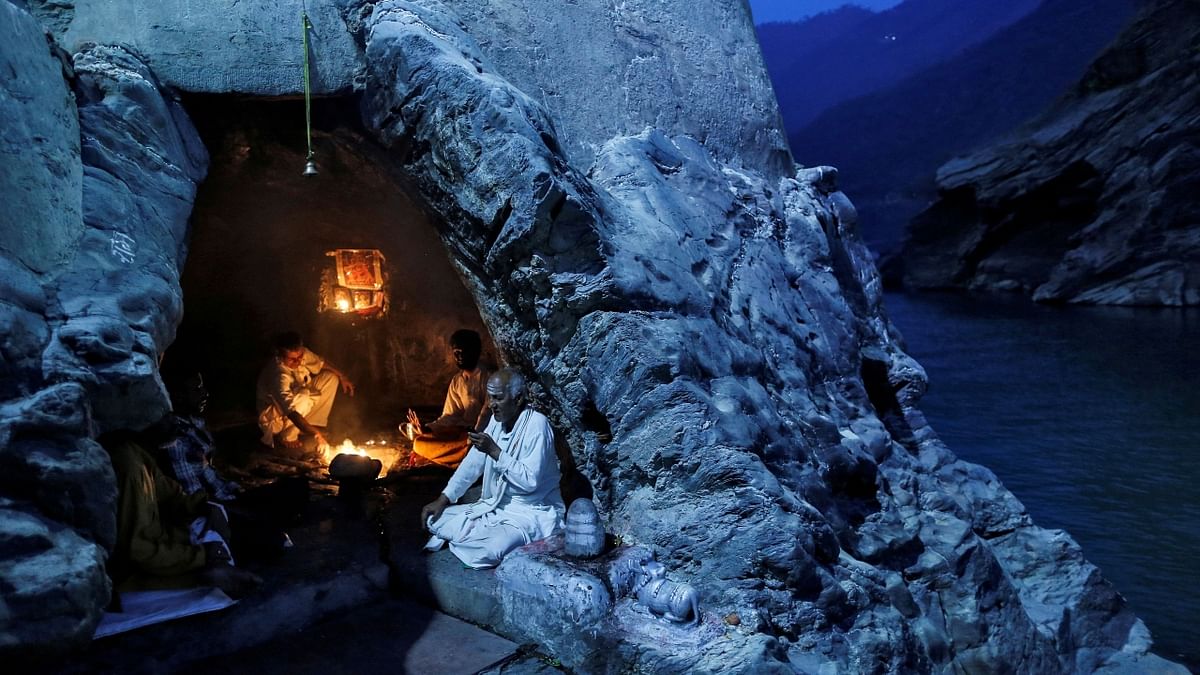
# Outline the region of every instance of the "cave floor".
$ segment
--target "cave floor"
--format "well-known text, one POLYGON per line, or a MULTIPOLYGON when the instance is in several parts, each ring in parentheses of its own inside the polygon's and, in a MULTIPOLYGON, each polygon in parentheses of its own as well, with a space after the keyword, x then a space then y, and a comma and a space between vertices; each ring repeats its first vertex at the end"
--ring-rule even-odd
POLYGON ((375 672, 533 675, 560 671, 555 662, 528 645, 521 647, 478 626, 489 626, 497 613, 494 572, 465 569, 446 549, 430 555, 420 550, 426 536, 418 523, 419 508, 437 495, 451 472, 435 465, 411 467, 404 447, 397 467, 365 488, 346 489, 330 478, 311 445, 300 451, 272 450, 258 444, 252 428, 237 425, 216 432, 221 455, 217 463, 225 473, 249 486, 283 476, 305 475, 310 479, 310 501, 301 523, 287 531, 294 545, 272 561, 248 561, 243 566, 262 577, 263 585, 231 607, 92 641, 88 651, 74 656, 60 672, 185 673, 360 673, 375 672))

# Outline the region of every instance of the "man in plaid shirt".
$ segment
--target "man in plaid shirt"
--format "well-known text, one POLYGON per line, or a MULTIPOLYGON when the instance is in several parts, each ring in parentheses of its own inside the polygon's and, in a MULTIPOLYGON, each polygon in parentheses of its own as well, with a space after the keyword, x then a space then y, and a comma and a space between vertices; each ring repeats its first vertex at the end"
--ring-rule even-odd
POLYGON ((215 443, 202 415, 207 403, 207 394, 201 374, 195 373, 182 380, 179 393, 174 396, 176 409, 171 421, 170 438, 159 446, 168 459, 170 470, 188 495, 200 491, 206 492, 210 498, 223 502, 235 499, 243 489, 237 483, 221 477, 211 464, 215 443))
POLYGON ((159 445, 160 461, 166 461, 165 469, 176 478, 186 494, 205 493, 208 499, 222 503, 226 507, 232 528, 235 553, 250 553, 252 557, 277 552, 287 541, 284 529, 298 517, 308 499, 308 481, 301 477, 284 478, 246 491, 236 482, 222 478, 211 464, 216 445, 203 416, 209 398, 201 373, 184 371, 182 377, 177 373, 167 379, 174 410, 165 420, 162 430, 166 435, 159 445))

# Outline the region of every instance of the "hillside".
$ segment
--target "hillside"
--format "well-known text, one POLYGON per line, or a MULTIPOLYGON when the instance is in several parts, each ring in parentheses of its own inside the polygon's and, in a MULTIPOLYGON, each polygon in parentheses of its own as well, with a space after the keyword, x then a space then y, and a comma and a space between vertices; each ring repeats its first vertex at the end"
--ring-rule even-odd
MULTIPOLYGON (((769 73, 779 101, 786 127, 792 132, 808 124, 828 108, 843 101, 887 87, 931 65, 949 59, 1034 10, 1041 0, 1013 0, 1004 3, 991 0, 910 0, 878 14, 853 6, 819 15, 802 22, 764 24, 757 29, 769 73)), ((797 159, 810 165, 802 156, 797 159)))
POLYGON ((1042 301, 1136 305, 1200 305, 1200 209, 1194 196, 1200 192, 1200 27, 1200 4, 1192 0, 1159 0, 1148 5, 1126 31, 1096 59, 1070 93, 1015 138, 945 164, 938 173, 939 200, 915 219, 902 255, 904 284, 916 288, 964 288, 1020 292, 1042 301))
POLYGON ((860 208, 863 237, 877 250, 886 251, 899 243, 906 222, 934 198, 933 176, 937 166, 957 154, 965 153, 1011 130, 1045 108, 1080 77, 1090 60, 1115 36, 1133 13, 1133 0, 1047 0, 1032 13, 951 61, 937 64, 886 89, 836 105, 802 130, 788 129, 792 152, 799 162, 810 165, 827 164, 839 167, 842 186, 860 208))

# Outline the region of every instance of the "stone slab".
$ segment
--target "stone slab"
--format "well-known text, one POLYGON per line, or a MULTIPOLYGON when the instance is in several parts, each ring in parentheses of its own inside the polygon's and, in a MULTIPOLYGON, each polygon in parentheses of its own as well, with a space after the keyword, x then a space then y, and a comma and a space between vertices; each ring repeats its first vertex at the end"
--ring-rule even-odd
POLYGON ((236 672, 281 672, 320 675, 347 672, 382 672, 427 675, 469 675, 494 665, 516 653, 518 645, 465 622, 409 601, 390 600, 332 617, 328 620, 297 633, 285 635, 255 648, 198 663, 184 671, 188 673, 236 672))

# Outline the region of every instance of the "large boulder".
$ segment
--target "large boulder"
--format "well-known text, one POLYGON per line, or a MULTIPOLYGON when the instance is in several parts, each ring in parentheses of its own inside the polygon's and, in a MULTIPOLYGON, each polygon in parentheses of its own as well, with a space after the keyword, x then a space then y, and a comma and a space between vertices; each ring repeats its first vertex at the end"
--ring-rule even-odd
POLYGON ((207 167, 207 154, 186 115, 177 101, 164 98, 152 73, 134 53, 123 47, 91 46, 74 55, 75 85, 82 136, 84 230, 66 271, 57 279, 54 290, 57 302, 54 331, 44 356, 43 369, 48 379, 68 379, 85 383, 91 392, 92 407, 99 429, 141 429, 158 420, 170 407, 157 372, 158 359, 172 340, 183 310, 179 278, 186 251, 187 224, 197 186, 207 167))
POLYGON ((914 219, 900 261, 903 285, 914 288, 962 288, 1019 292, 1040 301, 1106 304, 1186 306, 1200 304, 1200 210, 1193 196, 1200 187, 1200 91, 1195 84, 1200 55, 1193 46, 1200 40, 1200 7, 1185 0, 1162 0, 1146 4, 1134 22, 1094 61, 1078 85, 1054 107, 1009 140, 942 166, 938 173, 939 200, 914 219))
POLYGON ((192 198, 207 161, 205 152, 178 103, 165 99, 154 77, 141 61, 125 48, 89 46, 72 58, 47 38, 42 26, 26 11, 9 2, 0 3, 4 36, 0 65, 18 76, 6 79, 0 100, 5 116, 3 191, 7 204, 0 233, 0 443, 0 651, 46 652, 87 642, 110 593, 103 562, 116 539, 116 484, 107 454, 92 438, 105 429, 140 428, 156 420, 169 406, 157 372, 158 357, 173 338, 182 310, 179 281, 192 198))
POLYGON ((449 6, 432 0, 376 2, 363 30, 368 63, 363 119, 444 220, 442 234, 503 353, 536 378, 541 402, 566 434, 611 526, 624 539, 651 546, 677 577, 695 584, 710 607, 742 616, 744 629, 730 633, 732 649, 687 655, 669 650, 636 650, 626 656, 647 670, 701 669, 846 668, 865 663, 891 663, 894 670, 986 669, 1003 662, 1037 673, 1085 670, 1130 645, 1144 655, 1137 621, 1120 601, 1093 608, 1090 584, 1070 584, 1056 600, 1059 617, 1087 614, 1091 620, 1034 622, 1023 604, 1046 602, 1047 577, 1092 578, 1084 560, 1061 555, 989 471, 959 461, 941 444, 915 406, 924 387, 924 372, 901 351, 882 309, 879 279, 856 233, 856 211, 836 186, 836 171, 821 167, 774 179, 768 164, 730 164, 702 141, 670 127, 614 136, 598 147, 586 174, 573 161, 546 104, 505 77, 505 68, 537 70, 538 61, 496 63, 449 6), (992 540, 1009 532, 1023 532, 1031 560, 1010 554, 992 540), (1107 644, 1078 666, 1077 644, 1107 644), (1005 567, 1014 559, 1032 573, 1013 578, 1005 567))
MULTIPOLYGON (((831 168, 784 167, 777 111, 756 83, 765 82, 745 5, 628 0, 605 22, 581 3, 570 4, 561 26, 547 17, 561 6, 496 2, 444 3, 434 0, 328 1, 310 4, 314 17, 336 11, 350 38, 363 52, 342 62, 330 81, 362 83, 362 126, 386 151, 384 162, 418 192, 506 361, 530 374, 536 399, 564 436, 612 532, 655 553, 675 580, 693 583, 710 615, 739 617, 703 654, 685 642, 654 649, 621 647, 614 668, 651 671, 774 672, 800 670, 986 670, 1002 663, 1027 672, 1076 672, 1117 657, 1134 664, 1148 649, 1143 628, 1108 585, 1063 540, 1033 525, 1019 502, 984 468, 958 461, 935 436, 916 406, 924 389, 924 371, 903 352, 883 309, 879 278, 856 232, 856 213, 831 168), (547 54, 569 53, 577 41, 624 68, 625 76, 607 78, 573 56, 547 68, 547 54), (754 103, 736 116, 724 109, 744 92, 754 103), (715 15, 723 29, 700 28, 715 15), (592 101, 618 93, 628 101, 592 101)), ((7 424, 25 445, 4 440, 5 463, 38 467, 32 482, 89 469, 95 448, 80 429, 139 426, 165 406, 154 358, 170 340, 180 311, 178 283, 191 200, 206 159, 185 116, 133 48, 92 44, 75 56, 83 152, 83 224, 67 265, 53 281, 15 274, 25 326, 15 343, 23 379, 11 394, 13 409, 62 410, 72 395, 87 415, 44 414, 46 431, 7 424), (44 459, 33 447, 50 439, 60 450, 44 459)), ((138 43, 158 71, 196 72, 227 63, 220 53, 260 11, 241 2, 220 5, 228 16, 188 15, 185 2, 166 2, 146 10, 163 19, 152 41, 138 43)), ((60 40, 67 40, 87 9, 89 38, 103 42, 130 33, 124 15, 109 3, 34 3, 60 40)), ((28 488, 20 505, 72 527, 82 561, 108 540, 104 524, 28 488)), ((15 647, 80 637, 98 606, 64 602, 69 619, 34 637, 8 629, 15 647)), ((5 561, 41 554, 49 537, 31 535, 5 551, 5 561)), ((176 86, 244 92, 237 83, 172 78, 176 86)), ((71 479, 110 486, 108 477, 71 479)), ((9 609, 12 626, 26 617, 9 609)))

